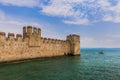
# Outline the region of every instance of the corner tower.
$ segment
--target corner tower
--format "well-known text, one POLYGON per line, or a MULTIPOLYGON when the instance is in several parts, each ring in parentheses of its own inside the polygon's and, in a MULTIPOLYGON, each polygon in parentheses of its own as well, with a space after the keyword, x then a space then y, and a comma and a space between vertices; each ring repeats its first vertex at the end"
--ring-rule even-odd
POLYGON ((70 46, 70 55, 80 55, 80 36, 75 34, 67 36, 67 41, 69 42, 70 46))

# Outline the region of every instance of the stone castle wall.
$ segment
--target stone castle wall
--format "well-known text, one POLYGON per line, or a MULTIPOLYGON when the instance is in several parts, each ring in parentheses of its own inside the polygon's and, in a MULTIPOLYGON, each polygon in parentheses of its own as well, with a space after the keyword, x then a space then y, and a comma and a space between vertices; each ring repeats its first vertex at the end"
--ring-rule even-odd
POLYGON ((36 58, 47 57, 59 56, 68 55, 79 55, 80 53, 80 37, 77 35, 71 35, 67 36, 67 39, 65 40, 60 40, 56 39, 46 38, 41 37, 41 29, 39 28, 34 28, 36 27, 33 28, 30 26, 26 27, 23 27, 23 37, 21 34, 17 34, 15 38, 15 35, 12 33, 8 33, 8 35, 6 38, 6 34, 4 32, 0 32, 0 62, 12 61, 16 60, 20 60, 36 58))

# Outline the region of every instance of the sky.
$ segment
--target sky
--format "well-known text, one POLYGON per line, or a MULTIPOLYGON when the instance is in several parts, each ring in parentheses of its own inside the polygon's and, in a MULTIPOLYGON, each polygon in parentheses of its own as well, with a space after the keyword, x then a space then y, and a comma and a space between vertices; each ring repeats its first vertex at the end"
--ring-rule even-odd
POLYGON ((63 39, 65 40, 67 35, 72 34, 76 34, 80 35, 80 37, 81 45, 80 43, 81 48, 120 48, 120 0, 0 0, 0 32, 5 32, 7 33, 12 32, 16 34, 18 33, 22 34, 22 27, 32 25, 30 26, 41 28, 42 30, 42 36, 45 37, 59 39, 63 39))

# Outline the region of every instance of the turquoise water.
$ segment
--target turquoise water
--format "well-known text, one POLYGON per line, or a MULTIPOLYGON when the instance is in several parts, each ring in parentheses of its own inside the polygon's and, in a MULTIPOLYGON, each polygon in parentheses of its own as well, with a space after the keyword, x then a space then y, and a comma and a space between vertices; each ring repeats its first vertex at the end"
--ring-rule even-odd
POLYGON ((0 80, 120 80, 120 49, 85 49, 81 49, 81 56, 69 57, 56 58, 52 59, 41 60, 37 60, 26 62, 12 64, 8 64, 0 65, 0 80), (105 54, 99 54, 97 53, 101 50, 105 50, 104 51, 105 54))

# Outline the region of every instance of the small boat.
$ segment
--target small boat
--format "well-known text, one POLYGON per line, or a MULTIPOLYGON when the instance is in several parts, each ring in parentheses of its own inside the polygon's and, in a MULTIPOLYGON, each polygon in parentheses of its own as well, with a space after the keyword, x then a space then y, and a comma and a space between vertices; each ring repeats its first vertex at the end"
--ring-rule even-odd
POLYGON ((99 51, 99 54, 104 54, 104 51, 99 51))

